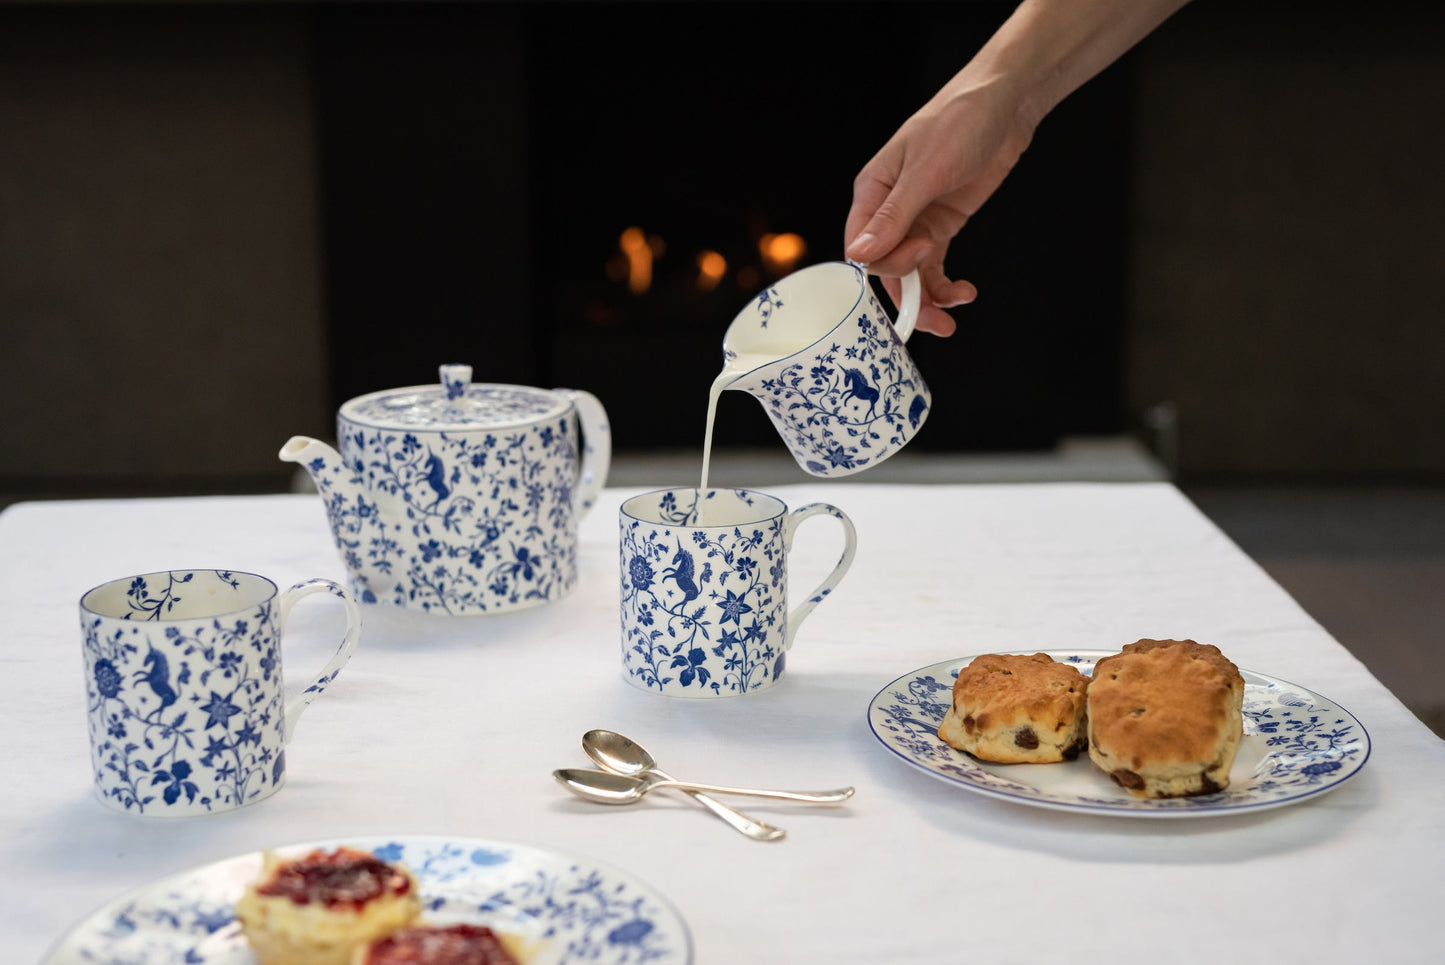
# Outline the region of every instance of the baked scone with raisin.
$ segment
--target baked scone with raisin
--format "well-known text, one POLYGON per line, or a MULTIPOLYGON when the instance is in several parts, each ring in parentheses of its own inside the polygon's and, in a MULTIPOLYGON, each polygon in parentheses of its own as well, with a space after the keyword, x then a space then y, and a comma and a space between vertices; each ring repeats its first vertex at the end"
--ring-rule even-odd
POLYGON ((938 736, 949 745, 984 760, 1002 763, 1050 763, 1075 759, 1084 748, 1086 737, 1086 692, 1090 681, 1072 665, 1057 662, 1044 653, 1029 655, 981 655, 960 671, 952 692, 952 704, 938 730, 938 736))
POLYGON ((1210 794, 1229 787, 1229 775, 1243 735, 1242 716, 1244 681, 1237 667, 1217 647, 1192 641, 1143 639, 1096 663, 1088 693, 1089 758, 1135 797, 1162 798, 1210 794))
POLYGON ((464 923, 449 925, 416 925, 401 929, 357 949, 352 965, 519 965, 524 960, 518 952, 517 942, 508 936, 500 936, 488 927, 464 923))
POLYGON ((344 847, 330 852, 318 849, 294 860, 281 860, 268 852, 261 877, 246 887, 235 913, 260 965, 351 965, 356 948, 414 922, 421 912, 417 881, 403 866, 382 861, 369 853, 344 847))

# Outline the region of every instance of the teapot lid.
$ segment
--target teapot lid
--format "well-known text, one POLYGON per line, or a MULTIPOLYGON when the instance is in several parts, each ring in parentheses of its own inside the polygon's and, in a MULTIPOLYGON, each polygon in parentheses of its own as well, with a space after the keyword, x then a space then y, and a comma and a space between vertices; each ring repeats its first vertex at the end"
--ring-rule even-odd
POLYGON ((378 428, 448 430, 494 429, 523 425, 565 413, 571 404, 565 395, 538 388, 500 384, 471 384, 471 366, 449 364, 440 366, 440 384, 384 390, 357 397, 341 405, 339 415, 342 419, 378 428))

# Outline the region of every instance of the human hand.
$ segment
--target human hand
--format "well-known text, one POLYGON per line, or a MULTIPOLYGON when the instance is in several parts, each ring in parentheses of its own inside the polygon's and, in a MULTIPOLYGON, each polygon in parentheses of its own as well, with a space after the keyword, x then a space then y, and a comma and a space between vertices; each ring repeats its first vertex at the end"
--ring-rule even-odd
POLYGON ((957 325, 947 309, 973 301, 978 292, 968 280, 950 280, 943 266, 951 240, 999 186, 1031 140, 1034 124, 1024 121, 1017 101, 999 84, 973 85, 961 74, 908 120, 855 177, 852 205, 845 226, 845 252, 848 259, 867 264, 870 273, 881 276, 896 305, 899 300, 899 278, 917 268, 924 294, 916 328, 941 336, 952 335, 957 325))

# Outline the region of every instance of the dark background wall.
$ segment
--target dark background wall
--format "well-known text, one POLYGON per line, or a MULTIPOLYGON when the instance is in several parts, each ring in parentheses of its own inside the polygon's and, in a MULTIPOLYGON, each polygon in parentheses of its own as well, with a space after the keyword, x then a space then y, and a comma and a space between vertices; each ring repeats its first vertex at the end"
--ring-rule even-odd
MULTIPOLYGON (((697 445, 705 388, 719 362, 720 337, 746 286, 629 300, 604 273, 620 230, 636 222, 667 241, 660 279, 701 247, 717 247, 741 265, 761 231, 796 231, 809 241, 808 261, 836 257, 852 175, 893 129, 966 59, 1011 6, 997 3, 535 3, 507 4, 6 5, 0 11, 0 367, 0 488, 45 492, 266 488, 285 484, 275 451, 293 431, 328 436, 335 403, 360 391, 433 380, 438 361, 469 360, 481 379, 590 387, 609 404, 623 445, 697 445), (875 43, 846 59, 816 38, 842 33, 875 43)), ((1196 2, 1050 117, 1014 175, 957 242, 953 263, 983 291, 954 338, 912 343, 939 403, 917 445, 938 450, 1047 448, 1063 435, 1131 431, 1150 406, 1173 403, 1183 473, 1200 478, 1440 479, 1445 473, 1445 402, 1437 373, 1445 353, 1445 187, 1439 92, 1445 89, 1445 18, 1430 5, 1257 4, 1196 2)), ((768 440, 757 405, 732 392, 719 415, 723 443, 768 440)))

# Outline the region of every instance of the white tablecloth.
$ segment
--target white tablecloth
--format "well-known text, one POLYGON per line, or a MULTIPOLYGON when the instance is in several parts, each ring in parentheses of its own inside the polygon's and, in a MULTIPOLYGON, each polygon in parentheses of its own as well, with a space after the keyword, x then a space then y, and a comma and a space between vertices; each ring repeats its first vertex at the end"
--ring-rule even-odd
MULTIPOLYGON (((355 835, 441 834, 501 840, 587 855, 636 875, 670 898, 691 927, 698 963, 777 962, 1438 962, 1445 861, 1445 745, 1170 485, 903 486, 834 483, 774 489, 792 505, 822 499, 842 507, 857 522, 859 550, 852 572, 801 629, 781 685, 761 694, 722 700, 667 699, 628 687, 619 674, 616 506, 633 491, 609 490, 583 523, 580 588, 544 609, 494 617, 449 618, 369 607, 357 656, 302 720, 288 754, 288 784, 272 799, 227 815, 172 821, 112 813, 92 797, 76 604, 83 591, 113 577, 167 568, 222 567, 260 572, 282 585, 310 576, 344 577, 316 497, 284 496, 20 504, 0 515, 0 722, 6 787, 0 795, 0 902, 5 962, 34 962, 79 919, 112 897, 173 872, 274 845, 355 835), (871 697, 899 675, 944 659, 999 649, 1115 649, 1142 636, 1187 637, 1219 645, 1239 666, 1304 685, 1350 709, 1371 733, 1374 754, 1356 779, 1308 803, 1245 815, 1161 821, 1064 813, 990 799, 915 771, 878 745, 864 719, 871 697), (680 778, 757 786, 858 788, 847 806, 817 809, 735 799, 736 804, 789 830, 781 843, 752 843, 688 801, 655 795, 639 806, 607 809, 572 799, 551 779, 553 767, 587 765, 578 738, 594 726, 633 735, 680 778)), ((339 630, 334 605, 304 603, 294 611, 285 664, 294 681, 318 669, 339 630)), ((825 521, 803 525, 793 556, 794 591, 810 588, 839 550, 837 527, 825 521)))

